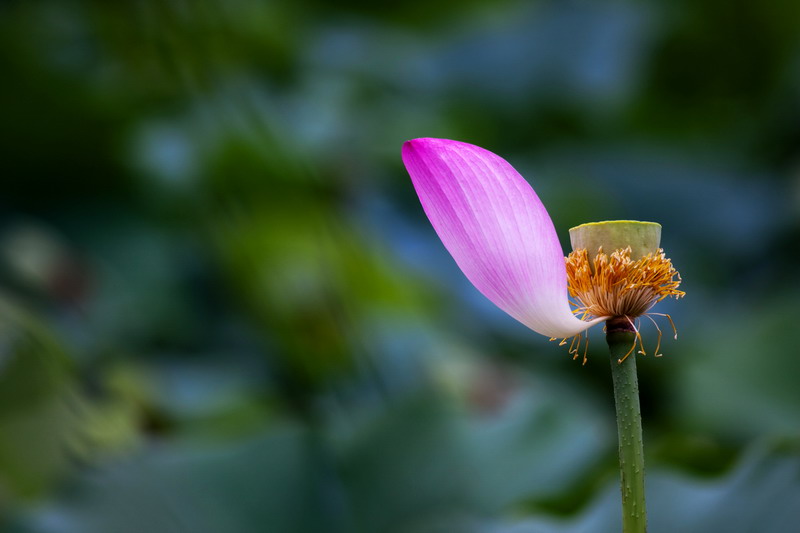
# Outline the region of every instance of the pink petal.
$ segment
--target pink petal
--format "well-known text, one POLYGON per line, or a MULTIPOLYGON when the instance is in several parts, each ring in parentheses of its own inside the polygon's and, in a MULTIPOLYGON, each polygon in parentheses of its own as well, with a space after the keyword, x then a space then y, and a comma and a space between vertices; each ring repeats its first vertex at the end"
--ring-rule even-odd
POLYGON ((549 337, 565 338, 575 335, 601 320, 581 321, 572 314, 567 297, 567 283, 564 255, 551 220, 545 208, 531 187, 509 163, 491 152, 470 144, 445 139, 423 138, 404 142, 402 156, 425 212, 443 243, 464 273, 477 289, 504 311, 533 330, 549 337))

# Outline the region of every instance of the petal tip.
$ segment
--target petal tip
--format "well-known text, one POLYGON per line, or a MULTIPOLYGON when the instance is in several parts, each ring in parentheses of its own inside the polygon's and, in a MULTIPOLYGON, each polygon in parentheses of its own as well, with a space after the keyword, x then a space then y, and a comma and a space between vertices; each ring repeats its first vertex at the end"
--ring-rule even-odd
POLYGON ((402 152, 402 157, 405 163, 415 158, 430 156, 440 156, 446 152, 465 153, 469 153, 481 155, 489 155, 494 158, 498 158, 494 154, 474 145, 460 141, 448 139, 428 137, 409 139, 403 143, 402 152))
POLYGON ((458 141, 447 139, 428 137, 409 139, 403 143, 403 148, 422 148, 448 146, 464 145, 468 144, 458 141))
POLYGON ((404 141, 402 148, 402 159, 407 164, 413 160, 423 157, 427 154, 431 154, 439 152, 444 143, 451 142, 443 139, 429 138, 416 138, 404 141))
POLYGON ((403 141, 402 149, 402 153, 405 154, 409 151, 414 149, 417 144, 418 144, 419 139, 411 139, 404 142, 403 141))
POLYGON ((401 152, 403 161, 406 161, 416 149, 419 144, 419 139, 411 139, 404 142, 402 146, 402 150, 401 152))

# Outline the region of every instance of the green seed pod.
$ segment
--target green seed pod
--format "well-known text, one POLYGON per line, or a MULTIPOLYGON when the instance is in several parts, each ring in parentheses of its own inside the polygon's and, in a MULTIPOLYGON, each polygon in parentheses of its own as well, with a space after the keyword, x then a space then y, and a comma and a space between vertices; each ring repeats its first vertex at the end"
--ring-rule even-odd
POLYGON ((631 259, 635 261, 659 249, 661 233, 661 225, 657 223, 624 220, 587 223, 569 229, 572 250, 586 249, 589 256, 590 265, 594 260, 600 247, 606 254, 610 254, 616 250, 631 246, 631 259))

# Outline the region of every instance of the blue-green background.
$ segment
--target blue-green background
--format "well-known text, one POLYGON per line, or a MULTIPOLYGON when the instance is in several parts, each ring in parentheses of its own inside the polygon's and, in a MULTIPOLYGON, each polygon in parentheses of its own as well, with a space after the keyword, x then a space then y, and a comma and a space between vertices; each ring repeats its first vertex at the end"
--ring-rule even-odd
MULTIPOLYGON (((600 330, 594 332, 587 366, 500 312, 467 282, 430 228, 400 160, 400 144, 411 137, 434 136, 473 142, 505 157, 531 182, 551 215, 564 245, 571 225, 605 219, 644 219, 664 224, 663 246, 683 276, 686 299, 659 304, 678 324, 679 340, 664 335, 663 358, 639 357, 651 532, 794 532, 800 522, 800 393, 798 247, 800 243, 800 4, 793 1, 452 1, 358 2, 224 0, 20 1, 0 2, 0 530, 16 533, 533 533, 618 531, 620 524, 616 439, 608 360, 600 330)), ((644 323, 646 347, 654 347, 656 329, 644 323)))

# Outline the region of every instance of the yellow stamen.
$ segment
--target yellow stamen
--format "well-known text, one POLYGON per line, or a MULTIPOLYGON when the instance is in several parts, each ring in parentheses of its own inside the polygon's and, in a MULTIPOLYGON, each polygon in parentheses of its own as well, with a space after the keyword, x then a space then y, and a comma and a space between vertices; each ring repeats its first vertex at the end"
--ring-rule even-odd
MULTIPOLYGON (((614 251, 609 256, 600 249, 590 265, 586 248, 572 251, 566 259, 569 296, 576 302, 574 313, 581 315, 581 320, 590 317, 624 317, 636 334, 630 351, 617 361, 622 362, 639 346, 639 354, 646 355, 641 334, 633 320, 644 315, 653 322, 658 332, 658 338, 654 355, 659 358, 662 333, 652 316, 667 317, 677 340, 677 330, 671 317, 666 314, 648 312, 656 303, 668 297, 681 298, 686 294, 678 289, 681 282, 680 275, 661 249, 634 261, 630 259, 631 247, 614 251)), ((582 339, 580 334, 572 338, 568 352, 577 359, 582 339)), ((588 345, 588 334, 582 356, 585 365, 588 345)), ((566 344, 567 339, 562 339, 560 345, 566 344)))
POLYGON ((630 260, 631 248, 615 250, 611 255, 599 251, 590 267, 586 249, 581 249, 571 252, 566 260, 569 294, 580 303, 579 310, 596 317, 607 316, 619 316, 638 317, 643 315, 656 303, 670 296, 678 298, 683 297, 685 293, 677 289, 681 282, 680 276, 662 250, 647 255, 636 261, 630 260))

